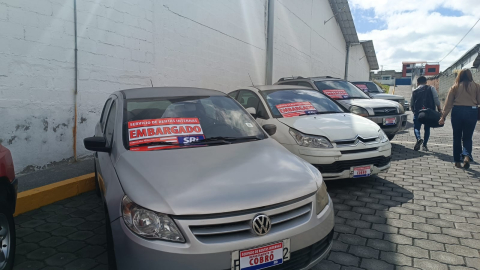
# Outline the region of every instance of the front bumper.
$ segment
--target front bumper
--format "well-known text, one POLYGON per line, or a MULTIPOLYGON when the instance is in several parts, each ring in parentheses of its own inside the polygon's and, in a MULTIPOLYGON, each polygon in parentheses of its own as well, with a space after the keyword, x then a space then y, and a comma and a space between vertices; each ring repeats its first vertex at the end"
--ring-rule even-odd
POLYGON ((279 231, 274 231, 273 226, 271 232, 264 236, 258 237, 253 236, 240 240, 232 238, 227 241, 209 240, 209 242, 201 241, 192 231, 190 226, 212 224, 220 224, 246 218, 252 219, 259 213, 252 213, 236 216, 205 218, 190 217, 183 219, 179 217, 173 217, 186 239, 186 243, 177 243, 158 240, 147 240, 136 235, 127 228, 122 218, 117 219, 111 223, 118 269, 151 269, 155 268, 164 269, 194 269, 198 270, 209 269, 231 269, 232 263, 232 251, 242 250, 275 242, 290 238, 291 259, 283 264, 269 269, 308 269, 317 263, 326 256, 331 248, 334 222, 334 214, 332 200, 317 216, 315 208, 315 195, 288 205, 263 211, 266 215, 274 215, 276 211, 284 211, 306 203, 312 205, 311 211, 299 225, 279 231))
POLYGON ((393 135, 406 129, 407 123, 407 114, 401 114, 403 115, 379 116, 374 116, 366 117, 369 119, 374 122, 378 124, 387 135, 393 135), (396 125, 388 126, 384 125, 384 119, 386 118, 396 118, 396 125))
POLYGON ((358 145, 350 147, 338 147, 327 149, 321 149, 302 147, 295 145, 281 144, 293 153, 310 163, 319 169, 324 180, 333 180, 349 178, 353 177, 352 167, 368 165, 373 165, 371 173, 373 175, 386 171, 390 168, 391 145, 388 141, 387 143, 379 143, 365 144, 359 143, 358 145), (365 152, 351 153, 345 153, 351 151, 361 151, 365 149, 365 152))

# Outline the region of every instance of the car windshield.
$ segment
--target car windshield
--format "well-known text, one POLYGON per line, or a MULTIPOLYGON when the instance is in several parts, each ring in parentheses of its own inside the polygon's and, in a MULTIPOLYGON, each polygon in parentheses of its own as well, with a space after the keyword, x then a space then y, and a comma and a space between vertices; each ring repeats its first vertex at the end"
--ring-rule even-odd
POLYGON ((374 93, 385 93, 382 88, 381 88, 376 84, 372 82, 353 82, 353 84, 363 91, 365 92, 374 93))
POLYGON ((339 100, 346 99, 369 99, 369 96, 364 93, 359 89, 353 85, 349 82, 341 80, 331 80, 327 81, 316 81, 315 84, 319 91, 333 99, 339 100))
POLYGON ((124 126, 127 146, 133 151, 141 151, 183 147, 202 146, 242 142, 250 140, 258 140, 266 138, 265 134, 255 121, 251 117, 239 104, 229 97, 223 96, 197 96, 193 97, 175 97, 148 99, 135 99, 126 101, 125 122, 124 126))
POLYGON ((296 90, 277 90, 263 91, 261 92, 271 111, 273 117, 278 118, 291 117, 312 114, 335 113, 341 113, 345 111, 333 101, 329 99, 317 91, 311 90, 302 90, 298 89, 296 90))

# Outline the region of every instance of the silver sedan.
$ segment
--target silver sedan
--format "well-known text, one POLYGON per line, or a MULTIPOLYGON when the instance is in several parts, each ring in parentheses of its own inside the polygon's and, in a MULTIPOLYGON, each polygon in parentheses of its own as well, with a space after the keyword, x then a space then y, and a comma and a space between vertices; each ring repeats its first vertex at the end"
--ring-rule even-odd
POLYGON ((96 179, 105 205, 108 253, 110 269, 309 269, 328 254, 332 244, 334 220, 333 207, 321 175, 317 169, 291 153, 270 137, 277 130, 273 124, 261 127, 238 102, 221 92, 207 89, 170 87, 123 90, 113 93, 106 102, 100 120, 96 125, 95 136, 84 140, 85 148, 95 152, 96 179))

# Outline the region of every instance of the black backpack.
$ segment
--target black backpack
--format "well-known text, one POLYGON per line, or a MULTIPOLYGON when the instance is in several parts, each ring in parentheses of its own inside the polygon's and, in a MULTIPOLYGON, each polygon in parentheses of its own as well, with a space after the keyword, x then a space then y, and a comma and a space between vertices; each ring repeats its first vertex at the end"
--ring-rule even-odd
POLYGON ((413 91, 412 96, 413 96, 412 101, 412 110, 414 114, 418 114, 422 109, 430 109, 435 110, 435 104, 431 90, 430 86, 426 85, 421 88, 417 90, 413 91))

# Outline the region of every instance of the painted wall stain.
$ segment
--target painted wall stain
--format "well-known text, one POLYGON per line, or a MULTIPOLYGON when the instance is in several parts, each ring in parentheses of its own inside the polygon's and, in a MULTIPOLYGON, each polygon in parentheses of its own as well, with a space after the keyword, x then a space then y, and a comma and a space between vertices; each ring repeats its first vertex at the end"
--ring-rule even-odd
POLYGON ((0 139, 0 144, 4 143, 3 142, 3 139, 0 139))
POLYGON ((28 135, 25 137, 25 141, 29 142, 30 140, 31 142, 31 137, 32 136, 28 135))
POLYGON ((14 135, 15 136, 12 136, 8 141, 7 139, 7 144, 10 145, 14 142, 13 141, 18 137, 14 135))
POLYGON ((87 121, 87 118, 83 117, 80 118, 80 123, 83 123, 87 121))
POLYGON ((47 118, 43 119, 42 121, 44 128, 43 128, 46 133, 48 130, 48 125, 49 125, 47 120, 45 119, 47 118))
POLYGON ((17 131, 21 129, 24 129, 22 130, 26 131, 30 129, 30 125, 22 125, 18 124, 20 125, 16 125, 15 131, 17 131))
POLYGON ((60 124, 59 124, 55 126, 52 128, 54 132, 57 132, 57 130, 60 126, 67 127, 68 125, 64 123, 60 124))

